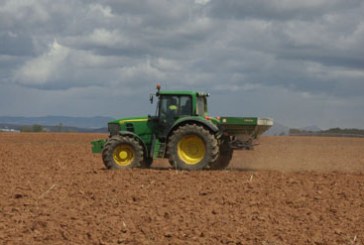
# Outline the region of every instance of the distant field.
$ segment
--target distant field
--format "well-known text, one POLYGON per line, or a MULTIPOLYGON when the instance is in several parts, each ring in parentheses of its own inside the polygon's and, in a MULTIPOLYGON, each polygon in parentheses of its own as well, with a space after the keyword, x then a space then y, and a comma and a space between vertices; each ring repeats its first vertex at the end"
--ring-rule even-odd
POLYGON ((5 244, 364 244, 364 138, 302 137, 263 137, 254 151, 235 151, 233 161, 227 170, 190 172, 173 170, 164 159, 157 161, 151 169, 138 169, 123 171, 108 171, 104 169, 100 155, 93 155, 90 151, 90 140, 107 137, 105 134, 49 133, 0 133, 0 240, 5 244))

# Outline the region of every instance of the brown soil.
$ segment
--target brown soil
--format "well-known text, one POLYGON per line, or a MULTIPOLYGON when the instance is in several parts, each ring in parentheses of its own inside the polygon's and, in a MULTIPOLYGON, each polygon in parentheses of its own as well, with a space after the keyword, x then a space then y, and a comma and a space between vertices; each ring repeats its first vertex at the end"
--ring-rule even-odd
POLYGON ((231 165, 227 170, 190 172, 173 170, 165 161, 156 162, 150 170, 137 169, 122 171, 108 171, 104 169, 100 155, 90 153, 90 141, 105 136, 92 134, 18 134, 0 133, 0 241, 4 244, 364 244, 364 139, 350 138, 288 137, 264 137, 254 151, 236 151, 231 165))

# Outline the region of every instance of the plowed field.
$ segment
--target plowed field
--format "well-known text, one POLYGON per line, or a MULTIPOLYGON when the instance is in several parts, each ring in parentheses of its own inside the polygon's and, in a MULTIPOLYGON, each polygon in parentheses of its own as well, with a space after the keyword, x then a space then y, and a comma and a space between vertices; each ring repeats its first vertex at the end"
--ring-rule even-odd
POLYGON ((0 133, 0 244, 364 244, 364 138, 280 137, 263 137, 254 151, 237 151, 228 170, 190 172, 173 170, 165 161, 156 162, 151 169, 136 169, 124 171, 108 171, 104 169, 100 155, 91 154, 89 141, 106 136, 91 134, 59 134, 43 133, 39 134, 23 133, 16 134, 0 133))

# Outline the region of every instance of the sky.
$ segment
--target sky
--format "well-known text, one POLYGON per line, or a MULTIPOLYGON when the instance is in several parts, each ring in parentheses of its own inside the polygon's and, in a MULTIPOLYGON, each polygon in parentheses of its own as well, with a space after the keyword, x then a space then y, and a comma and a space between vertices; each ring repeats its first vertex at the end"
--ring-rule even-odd
POLYGON ((315 125, 323 129, 336 127, 347 128, 364 128, 364 0, 358 0, 164 0, 105 0, 101 1, 79 0, 56 1, 52 0, 1 0, 0 5, 0 116, 38 116, 53 115, 76 116, 109 116, 117 118, 132 116, 154 114, 155 108, 149 102, 149 94, 154 93, 156 83, 161 83, 162 89, 177 90, 196 90, 210 93, 209 110, 211 116, 249 116, 270 117, 281 124, 291 127, 302 127, 315 125))

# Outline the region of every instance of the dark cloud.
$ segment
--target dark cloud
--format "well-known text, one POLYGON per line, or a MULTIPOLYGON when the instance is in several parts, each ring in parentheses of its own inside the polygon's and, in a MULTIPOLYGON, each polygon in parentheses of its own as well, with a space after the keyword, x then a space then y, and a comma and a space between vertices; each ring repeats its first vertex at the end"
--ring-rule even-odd
POLYGON ((29 56, 34 55, 33 46, 31 37, 24 35, 12 33, 13 32, 9 31, 7 32, 0 32, 0 39, 2 43, 0 47, 0 54, 4 55, 17 56, 29 56))
POLYGON ((239 19, 245 19, 249 18, 269 20, 289 21, 294 19, 307 20, 311 20, 315 18, 320 18, 325 14, 337 12, 352 11, 353 9, 360 8, 362 4, 362 0, 350 0, 346 1, 334 0, 318 0, 298 1, 276 0, 229 0, 225 1, 215 0, 211 0, 207 8, 211 15, 218 18, 230 19, 234 18, 239 19))

